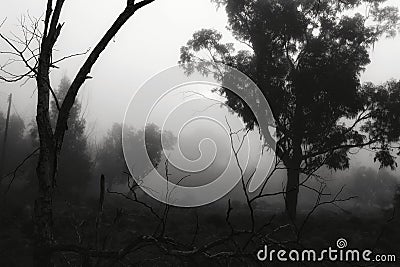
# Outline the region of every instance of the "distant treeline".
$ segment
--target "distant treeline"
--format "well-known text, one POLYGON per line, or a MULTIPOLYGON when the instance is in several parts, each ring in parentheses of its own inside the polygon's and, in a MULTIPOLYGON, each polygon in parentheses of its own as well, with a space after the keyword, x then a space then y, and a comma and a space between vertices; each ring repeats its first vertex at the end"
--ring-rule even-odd
MULTIPOLYGON (((70 113, 68 129, 64 138, 64 143, 60 156, 57 177, 57 198, 70 201, 79 201, 88 197, 97 197, 99 176, 105 174, 107 188, 117 185, 126 185, 129 172, 124 159, 122 147, 122 124, 114 123, 100 144, 91 145, 86 134, 86 121, 81 112, 81 103, 76 102, 70 113)), ((28 123, 15 114, 11 114, 10 119, 5 154, 5 158, 1 190, 5 192, 22 190, 26 198, 33 197, 37 188, 37 180, 35 170, 39 154, 33 152, 39 147, 39 141, 36 122, 32 121, 28 123)), ((158 165, 162 157, 161 140, 161 130, 155 124, 148 124, 146 128, 146 146, 153 166, 145 166, 144 162, 139 162, 138 166, 143 166, 141 172, 146 173, 158 165)), ((70 84, 68 78, 64 77, 60 82, 56 95, 59 102, 62 101, 70 84)), ((143 129, 132 129, 128 137, 130 142, 141 142, 143 137, 143 129)), ((50 106, 51 112, 51 120, 55 122, 58 112, 56 103, 53 99, 50 106)), ((0 135, 3 140, 6 119, 4 114, 0 112, 0 135)), ((171 145, 176 141, 170 132, 167 136, 171 145)), ((0 146, 0 152, 3 145, 1 141, 0 146)), ((138 157, 136 160, 141 161, 138 157)))

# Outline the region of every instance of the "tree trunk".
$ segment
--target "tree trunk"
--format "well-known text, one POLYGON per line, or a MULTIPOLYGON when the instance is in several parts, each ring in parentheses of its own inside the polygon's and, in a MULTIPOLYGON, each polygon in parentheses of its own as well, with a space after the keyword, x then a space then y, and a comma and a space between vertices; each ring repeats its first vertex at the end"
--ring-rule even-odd
POLYGON ((300 169, 302 161, 302 157, 301 138, 299 138, 300 134, 296 134, 293 143, 293 152, 290 158, 286 161, 285 165, 287 168, 287 181, 285 199, 286 211, 292 223, 296 224, 297 206, 299 190, 299 184, 300 178, 299 180, 301 170, 300 169))
POLYGON ((117 18, 92 51, 79 71, 72 83, 67 93, 59 110, 57 121, 54 132, 49 117, 49 95, 52 91, 50 81, 49 73, 52 66, 52 56, 53 48, 57 40, 63 25, 59 23, 60 14, 65 0, 57 0, 53 9, 53 1, 48 1, 46 11, 44 22, 45 23, 38 61, 38 66, 33 71, 36 76, 37 87, 38 91, 37 114, 36 118, 38 129, 40 144, 40 150, 38 165, 36 170, 39 188, 34 210, 34 266, 41 267, 53 266, 51 248, 53 241, 53 196, 57 171, 57 163, 67 125, 69 114, 80 88, 87 78, 95 62, 115 35, 131 16, 139 9, 153 2, 155 0, 144 0, 136 4, 129 2, 125 9, 117 18))
POLYGON ((52 204, 54 188, 55 171, 56 161, 54 149, 46 147, 46 148, 40 150, 39 161, 36 171, 39 183, 38 196, 35 201, 34 212, 34 236, 35 240, 34 255, 34 266, 48 267, 53 266, 50 248, 53 243, 53 215, 52 204))
POLYGON ((300 169, 303 157, 302 145, 303 141, 304 130, 304 117, 302 101, 302 96, 300 91, 296 90, 296 105, 292 122, 291 128, 292 146, 292 150, 288 159, 284 160, 285 165, 287 168, 287 176, 286 197, 285 199, 286 211, 293 224, 296 224, 297 206, 299 190, 299 178, 301 170, 300 169))
POLYGON ((49 85, 50 83, 48 73, 48 63, 44 58, 46 57, 40 57, 39 72, 37 79, 38 95, 36 122, 37 122, 40 144, 38 165, 36 171, 38 182, 38 195, 35 201, 34 208, 34 250, 33 259, 35 267, 46 267, 53 266, 50 248, 53 243, 53 195, 55 184, 55 179, 57 167, 57 153, 56 143, 54 138, 49 116, 49 85))
POLYGON ((297 205, 299 189, 299 178, 300 174, 299 167, 292 166, 287 169, 287 179, 286 192, 285 199, 286 211, 289 217, 294 224, 296 221, 297 209, 297 205))

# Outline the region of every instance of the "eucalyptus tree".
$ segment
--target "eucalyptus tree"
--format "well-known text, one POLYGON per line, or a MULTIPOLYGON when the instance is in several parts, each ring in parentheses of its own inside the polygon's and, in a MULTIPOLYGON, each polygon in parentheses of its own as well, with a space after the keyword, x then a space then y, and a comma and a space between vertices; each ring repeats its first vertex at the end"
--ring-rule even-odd
MULTIPOLYGON (((360 81, 360 74, 370 62, 369 51, 380 37, 394 36, 399 19, 397 8, 385 5, 385 0, 227 0, 214 0, 219 7, 224 7, 228 16, 228 28, 236 39, 249 48, 235 52, 233 43, 223 43, 221 34, 211 29, 203 29, 193 34, 193 38, 181 50, 181 64, 189 70, 195 66, 204 70, 205 65, 210 65, 200 55, 205 53, 211 61, 224 63, 234 67, 245 73, 257 83, 270 105, 276 125, 276 153, 287 169, 287 182, 285 192, 286 210, 291 219, 295 221, 298 196, 302 173, 310 177, 323 165, 335 170, 349 168, 349 152, 354 148, 359 148, 368 146, 376 152, 375 158, 384 166, 395 167, 395 155, 391 145, 399 139, 399 132, 394 130, 399 124, 399 87, 395 82, 380 86, 370 84, 363 86, 360 81)), ((243 120, 250 129, 259 126, 251 110, 237 95, 224 89, 218 90, 226 98, 226 102, 243 120)))

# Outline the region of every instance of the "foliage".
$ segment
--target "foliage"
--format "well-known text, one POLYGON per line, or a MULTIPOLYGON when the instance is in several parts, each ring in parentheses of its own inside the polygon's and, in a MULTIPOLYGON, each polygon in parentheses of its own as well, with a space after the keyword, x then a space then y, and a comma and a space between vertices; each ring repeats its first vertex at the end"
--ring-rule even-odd
MULTIPOLYGON (((393 119, 385 122, 385 128, 399 126, 398 114, 399 110, 395 97, 396 93, 386 86, 373 88, 379 90, 373 93, 382 97, 376 99, 360 83, 360 75, 370 61, 368 51, 382 35, 393 35, 399 17, 397 8, 383 6, 384 1, 332 1, 292 0, 288 1, 234 0, 216 1, 220 5, 225 6, 229 21, 228 26, 235 38, 251 49, 234 52, 232 44, 222 43, 222 35, 214 30, 203 29, 195 33, 192 38, 181 50, 181 62, 190 70, 196 62, 203 70, 206 63, 195 55, 203 49, 213 61, 222 62, 235 67, 251 77, 258 85, 271 106, 276 123, 278 141, 277 146, 277 154, 287 166, 302 167, 302 171, 309 172, 322 165, 335 169, 344 169, 349 167, 349 152, 351 148, 369 145, 381 141, 381 146, 376 151, 376 159, 384 166, 393 166, 395 157, 388 157, 386 146, 388 142, 396 142, 399 137, 399 131, 391 131, 391 135, 384 137, 385 133, 379 129, 372 135, 372 127, 359 127, 361 122, 369 121, 370 125, 379 128, 383 122, 378 122, 380 117, 379 113, 390 94, 394 107, 388 107, 387 111, 392 113, 393 119), (363 15, 358 12, 351 16, 349 11, 363 4, 367 6, 368 14, 363 15)), ((227 97, 226 103, 241 116, 250 129, 257 124, 252 113, 238 97, 227 90, 221 89, 221 94, 227 97)))
MULTIPOLYGON (((225 6, 228 17, 228 27, 237 41, 246 45, 251 49, 235 52, 231 43, 222 43, 222 35, 214 30, 203 29, 195 33, 185 46, 181 48, 181 63, 189 74, 195 67, 205 75, 210 74, 209 69, 214 68, 214 62, 222 62, 239 70, 248 75, 259 87, 271 107, 275 123, 277 141, 275 151, 278 157, 288 170, 285 191, 286 211, 290 218, 295 221, 301 173, 311 176, 323 165, 335 170, 348 168, 350 164, 349 154, 352 148, 368 146, 375 151, 375 159, 381 163, 381 167, 395 167, 395 157, 389 147, 391 141, 399 141, 400 132, 391 131, 390 135, 384 132, 385 128, 376 130, 375 135, 371 135, 373 126, 379 124, 379 110, 384 103, 384 98, 369 98, 360 82, 360 74, 370 62, 368 51, 382 35, 393 36, 400 19, 397 8, 383 6, 385 0, 348 0, 344 1, 328 0, 268 0, 216 0, 217 6, 225 6), (210 63, 196 56, 201 51, 205 51, 209 55, 210 63), (365 16, 353 10, 363 6, 367 7, 365 16)), ((237 95, 221 86, 220 94, 226 97, 226 102, 243 120, 251 131, 256 125, 261 128, 268 126, 258 124, 252 111, 237 95)), ((229 83, 229 72, 218 71, 220 81, 229 83)), ((389 121, 387 125, 399 124, 398 115, 394 115, 394 119, 389 121)), ((400 109, 393 109, 389 110, 399 115, 400 109)), ((272 140, 269 136, 264 136, 267 144, 272 140)), ((241 90, 246 94, 246 88, 237 88, 241 90)))
MULTIPOLYGON (((152 166, 147 166, 145 158, 141 155, 137 155, 133 152, 134 162, 135 174, 140 174, 141 178, 147 175, 153 168, 157 168, 163 156, 163 151, 172 149, 176 141, 176 139, 172 133, 167 131, 162 132, 156 124, 147 124, 145 129, 135 130, 131 129, 126 132, 127 143, 132 147, 137 147, 142 143, 144 137, 149 158, 151 162, 152 166), (162 147, 161 139, 162 134, 165 142, 162 147)), ((99 173, 104 173, 108 179, 108 186, 110 187, 114 184, 125 184, 127 181, 127 175, 129 175, 129 171, 125 161, 122 145, 122 125, 115 123, 107 135, 100 150, 97 152, 96 167, 99 173)))
POLYGON ((400 81, 397 82, 393 80, 379 86, 374 86, 373 84, 369 83, 364 86, 365 95, 368 103, 371 103, 372 109, 370 115, 372 119, 363 125, 362 129, 368 133, 373 138, 379 140, 378 145, 379 150, 376 154, 374 160, 380 162, 382 167, 390 166, 393 170, 397 167, 396 156, 400 155, 400 147, 398 143, 398 139, 400 131, 400 81))

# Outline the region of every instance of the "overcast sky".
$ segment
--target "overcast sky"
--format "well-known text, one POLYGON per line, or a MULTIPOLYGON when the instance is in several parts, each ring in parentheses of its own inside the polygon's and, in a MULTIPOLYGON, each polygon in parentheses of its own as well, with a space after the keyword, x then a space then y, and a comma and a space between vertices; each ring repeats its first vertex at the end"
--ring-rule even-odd
MULTIPOLYGON (((204 28, 213 28, 222 32, 226 41, 234 41, 225 28, 227 24, 227 19, 223 9, 217 10, 214 5, 207 0, 158 0, 150 5, 138 11, 123 28, 107 48, 93 68, 91 75, 95 78, 86 82, 80 93, 80 97, 88 124, 88 130, 93 138, 99 139, 113 122, 122 122, 125 109, 135 90, 148 79, 159 71, 176 64, 179 59, 179 50, 196 30, 204 28)), ((95 45, 98 40, 126 4, 125 0, 114 1, 108 0, 70 0, 65 3, 61 21, 66 21, 56 48, 60 51, 55 54, 55 58, 72 53, 81 52, 95 45)), ((378 41, 371 53, 371 63, 362 77, 362 81, 369 81, 380 83, 392 78, 400 79, 399 65, 400 59, 400 37, 378 41)), ((8 93, 13 92, 15 103, 12 112, 16 112, 24 119, 28 121, 33 119, 36 100, 34 93, 35 89, 35 82, 31 82, 22 87, 15 84, 0 84, 0 107, 3 113, 6 109, 6 98, 8 93)), ((32 16, 39 16, 43 15, 46 0, 14 0, 2 5, 0 12, 0 19, 8 18, 1 29, 1 33, 18 32, 16 26, 21 15, 29 11, 32 16)), ((60 77, 65 74, 72 79, 86 56, 72 59, 60 65, 60 69, 54 72, 53 86, 57 87, 60 77)), ((393 0, 388 3, 400 6, 399 0, 393 0)), ((0 49, 3 50, 5 46, 4 42, 0 42, 0 49)))

